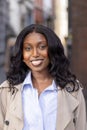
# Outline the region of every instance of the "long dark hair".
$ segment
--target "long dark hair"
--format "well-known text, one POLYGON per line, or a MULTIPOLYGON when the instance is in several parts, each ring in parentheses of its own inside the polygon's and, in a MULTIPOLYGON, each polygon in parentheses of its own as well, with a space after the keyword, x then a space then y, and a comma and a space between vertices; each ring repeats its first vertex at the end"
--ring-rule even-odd
POLYGON ((23 82, 26 76, 29 71, 29 67, 23 62, 23 42, 26 35, 34 31, 40 33, 44 35, 47 41, 48 45, 48 53, 50 61, 50 63, 48 67, 50 73, 54 79, 57 85, 58 87, 58 85, 62 88, 63 88, 67 85, 66 84, 70 83, 70 82, 74 84, 74 83, 76 79, 75 75, 72 74, 70 70, 70 65, 69 61, 65 55, 64 53, 64 49, 62 44, 60 40, 56 34, 49 28, 45 26, 36 24, 31 24, 33 25, 28 26, 21 31, 16 40, 16 42, 13 48, 13 51, 11 55, 10 62, 9 70, 7 74, 7 79, 9 82, 11 86, 13 86, 23 82))

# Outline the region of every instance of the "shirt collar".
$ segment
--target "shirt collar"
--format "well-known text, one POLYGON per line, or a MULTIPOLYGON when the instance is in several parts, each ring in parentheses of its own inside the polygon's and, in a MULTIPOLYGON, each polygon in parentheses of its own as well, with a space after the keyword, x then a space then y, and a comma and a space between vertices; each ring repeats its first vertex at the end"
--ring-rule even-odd
POLYGON ((23 87, 25 85, 31 84, 32 85, 31 75, 31 71, 30 70, 26 77, 23 83, 23 87))
MULTIPOLYGON (((31 76, 31 72, 30 70, 26 77, 23 83, 23 87, 27 85, 29 85, 33 86, 31 76)), ((45 90, 51 91, 49 90, 54 91, 56 90, 57 92, 58 89, 54 80, 53 80, 51 85, 46 88, 45 90)))
POLYGON ((57 92, 58 89, 54 80, 53 80, 51 85, 46 88, 45 90, 51 91, 55 91, 56 90, 57 92))
POLYGON ((31 78, 31 72, 30 70, 26 77, 23 83, 22 90, 22 91, 28 87, 31 88, 33 88, 33 86, 31 78))

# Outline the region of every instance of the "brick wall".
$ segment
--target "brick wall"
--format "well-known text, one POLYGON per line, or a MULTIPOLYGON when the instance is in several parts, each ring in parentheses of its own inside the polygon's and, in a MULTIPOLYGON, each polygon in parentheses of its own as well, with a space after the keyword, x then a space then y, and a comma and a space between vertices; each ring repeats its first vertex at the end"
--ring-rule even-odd
POLYGON ((72 35, 72 56, 71 63, 73 72, 74 71, 78 78, 82 83, 85 88, 84 89, 84 93, 86 100, 87 103, 87 1, 85 0, 71 0, 71 19, 72 35))

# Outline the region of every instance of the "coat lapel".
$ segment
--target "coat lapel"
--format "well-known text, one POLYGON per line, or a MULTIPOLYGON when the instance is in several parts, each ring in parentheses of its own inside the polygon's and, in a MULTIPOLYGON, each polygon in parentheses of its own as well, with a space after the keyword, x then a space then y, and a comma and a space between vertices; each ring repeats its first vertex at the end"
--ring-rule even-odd
MULTIPOLYGON (((14 94, 10 93, 12 92, 8 93, 7 98, 7 103, 8 107, 7 105, 7 111, 10 111, 8 112, 21 120, 23 120, 23 116, 22 105, 22 94, 21 96, 22 90, 22 83, 18 85, 16 85, 14 86, 15 90, 14 94)), ((9 88, 9 84, 7 80, 3 82, 0 86, 0 88, 9 88)))
POLYGON ((22 93, 21 93, 21 90, 20 90, 22 86, 22 84, 19 85, 15 87, 18 88, 17 91, 11 96, 11 100, 10 100, 10 106, 9 106, 10 108, 9 109, 10 110, 10 114, 12 115, 13 118, 12 119, 14 123, 14 121, 16 122, 16 121, 19 121, 19 123, 20 125, 19 126, 15 125, 15 126, 17 129, 22 130, 23 127, 22 93), (19 128, 20 127, 20 129, 19 128), (19 87, 19 88, 18 88, 19 87))
MULTIPOLYGON (((22 83, 18 85, 16 85, 14 86, 15 90, 14 94, 10 93, 8 93, 7 100, 7 105, 8 103, 7 110, 16 117, 20 119, 21 120, 23 120, 23 116, 22 103, 22 83)), ((7 80, 3 82, 0 87, 3 88, 9 88, 9 84, 7 80)))
POLYGON ((72 114, 77 107, 79 103, 75 97, 73 96, 71 96, 73 95, 67 92, 67 91, 63 89, 64 90, 59 89, 58 92, 58 105, 57 120, 57 124, 56 122, 57 128, 56 126, 57 130, 64 130, 64 129, 68 124, 71 120, 72 114))
POLYGON ((22 92, 18 91, 15 97, 14 99, 14 96, 11 100, 10 109, 10 111, 13 115, 21 120, 23 119, 23 115, 22 106, 22 98, 21 93, 22 92))

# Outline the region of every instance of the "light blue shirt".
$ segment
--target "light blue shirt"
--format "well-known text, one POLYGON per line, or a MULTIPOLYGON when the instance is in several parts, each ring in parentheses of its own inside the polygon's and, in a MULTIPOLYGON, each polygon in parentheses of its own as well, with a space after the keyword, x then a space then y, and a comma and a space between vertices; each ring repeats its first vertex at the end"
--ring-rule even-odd
POLYGON ((38 93, 37 89, 34 88, 31 80, 31 72, 29 72, 29 73, 25 79, 23 85, 23 90, 22 94, 23 104, 24 120, 24 126, 23 130, 56 130, 56 122, 57 106, 57 96, 58 94, 57 95, 58 88, 57 90, 56 85, 54 81, 53 80, 52 85, 48 86, 40 95, 38 98, 38 93))

